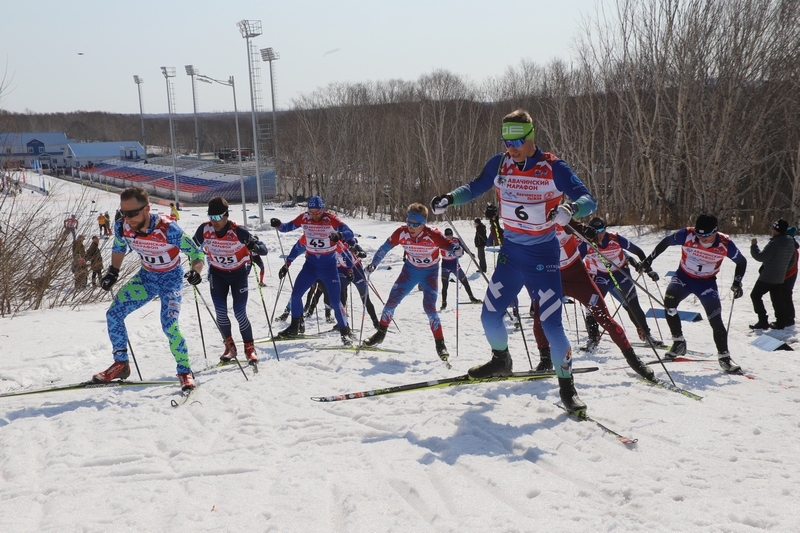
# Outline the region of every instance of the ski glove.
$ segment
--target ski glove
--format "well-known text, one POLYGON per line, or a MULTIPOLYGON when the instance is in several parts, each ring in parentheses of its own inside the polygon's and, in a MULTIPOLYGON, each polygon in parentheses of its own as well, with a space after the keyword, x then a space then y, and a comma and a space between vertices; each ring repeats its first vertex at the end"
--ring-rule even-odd
POLYGON ((271 227, 276 228, 280 227, 282 224, 281 220, 276 218, 272 218, 271 217, 270 222, 271 227))
POLYGON ((359 246, 361 245, 356 245, 351 248, 353 252, 355 252, 356 257, 357 257, 362 259, 367 257, 367 253, 359 246))
POLYGON ((487 206, 485 212, 485 217, 490 220, 498 216, 498 210, 496 206, 492 204, 487 204, 487 206))
POLYGON ((558 225, 562 226, 566 226, 571 221, 573 213, 573 207, 569 204, 561 204, 550 211, 548 218, 558 225))
POLYGON ((339 232, 334 231, 329 236, 331 243, 336 243, 342 240, 342 234, 339 232))
POLYGON ((287 263, 282 266, 278 273, 279 280, 280 279, 282 279, 288 274, 289 270, 289 264, 287 263))
POLYGON ((653 256, 647 256, 636 268, 637 272, 642 273, 648 273, 652 271, 651 265, 653 260, 653 256))
POLYGON ((195 270, 191 270, 184 275, 184 276, 188 283, 194 286, 198 285, 202 282, 202 278, 200 274, 195 270))
POLYGON ((352 270, 351 270, 346 273, 346 278, 349 282, 353 282, 354 280, 354 274, 352 270))
POLYGON ((368 273, 372 273, 376 270, 377 266, 373 264, 371 264, 366 267, 367 274, 368 273))
POLYGON ((660 278, 658 273, 651 269, 651 270, 648 271, 647 274, 654 282, 657 282, 660 278))
POLYGON ((462 246, 458 245, 454 245, 452 249, 452 253, 454 257, 459 258, 463 256, 464 254, 464 250, 462 246))
POLYGON ((101 281, 101 288, 108 292, 117 281, 119 276, 119 269, 110 265, 107 272, 101 281))
POLYGON ((250 238, 245 244, 245 245, 249 251, 255 252, 258 246, 258 241, 254 239, 250 238))
POLYGON ((741 280, 735 279, 731 287, 731 292, 732 290, 734 299, 737 299, 743 296, 743 291, 742 287, 741 280))
MULTIPOLYGON (((589 226, 585 226, 583 229, 583 235, 589 240, 594 240, 597 235, 597 230, 593 227, 589 226)), ((636 268, 635 264, 633 268, 636 268)))
POLYGON ((445 194, 436 196, 431 200, 430 204, 433 214, 438 215, 445 213, 447 207, 453 204, 454 199, 452 194, 445 194))

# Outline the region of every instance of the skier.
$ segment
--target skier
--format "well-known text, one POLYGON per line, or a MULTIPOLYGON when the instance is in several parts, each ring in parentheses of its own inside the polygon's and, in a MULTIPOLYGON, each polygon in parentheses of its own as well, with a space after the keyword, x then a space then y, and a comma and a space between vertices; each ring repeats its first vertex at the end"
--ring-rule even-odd
POLYGON ((649 272, 654 259, 670 246, 681 246, 681 258, 678 270, 667 286, 664 296, 666 320, 673 338, 673 343, 663 359, 672 360, 686 353, 687 348, 677 307, 688 295, 693 294, 698 298, 706 313, 711 326, 721 368, 728 373, 738 373, 742 370, 730 357, 727 340, 728 334, 722 319, 722 310, 716 280, 723 258, 728 257, 736 264, 733 283, 731 289, 734 299, 743 296, 742 281, 748 262, 728 235, 718 232, 718 217, 708 214, 700 214, 696 220, 695 226, 683 228, 662 240, 638 267, 638 272, 649 272))
MULTIPOLYGON (((644 378, 650 380, 654 380, 654 372, 640 360, 632 347, 623 329, 611 316, 602 293, 589 274, 581 257, 578 247, 579 241, 573 233, 573 228, 556 227, 556 236, 560 245, 560 262, 562 294, 573 298, 585 306, 596 324, 602 325, 613 341, 619 348, 631 368, 644 378)), ((534 304, 534 334, 540 354, 540 361, 535 371, 545 371, 553 369, 550 353, 550 346, 542 328, 537 307, 534 304)), ((579 231, 583 232, 588 228, 574 221, 570 224, 579 231)), ((532 294, 531 299, 536 301, 532 294)))
MULTIPOLYGON (((253 250, 247 249, 249 250, 251 266, 255 265, 259 267, 258 282, 260 287, 266 287, 266 284, 264 283, 265 265, 262 259, 258 249, 253 250)), ((259 240, 257 235, 252 235, 253 238, 258 241, 259 240)))
POLYGON ((342 286, 341 291, 341 298, 342 304, 346 309, 347 301, 347 290, 350 283, 354 285, 358 291, 361 304, 365 306, 375 328, 377 329, 381 326, 374 307, 370 299, 368 281, 367 283, 366 274, 361 260, 367 257, 367 253, 357 244, 352 247, 340 242, 340 246, 337 251, 343 259, 339 264, 340 282, 342 286))
POLYGON ((504 236, 491 282, 486 294, 482 311, 482 324, 493 353, 489 362, 469 370, 469 376, 478 379, 496 375, 509 375, 512 371, 512 359, 508 349, 508 336, 503 321, 504 312, 525 284, 536 295, 543 328, 551 344, 551 355, 559 381, 560 395, 565 408, 572 413, 585 412, 586 407, 575 391, 571 367, 571 348, 562 325, 562 308, 558 242, 555 238, 555 224, 566 225, 574 216, 581 217, 594 213, 596 202, 585 185, 565 162, 537 147, 534 141, 534 129, 531 116, 525 110, 517 110, 504 117, 501 132, 506 151, 495 155, 486 163, 480 175, 467 184, 431 199, 434 214, 442 214, 449 205, 460 205, 472 201, 495 186, 500 204, 499 215, 504 221, 504 236), (559 205, 563 192, 573 201, 559 205))
POLYGON ((101 282, 101 288, 108 292, 118 280, 120 267, 128 249, 135 251, 140 257, 142 268, 117 292, 111 306, 106 313, 108 333, 112 343, 114 362, 108 369, 93 376, 94 381, 103 382, 126 378, 131 374, 128 359, 128 335, 124 321, 125 317, 158 296, 161 304, 161 324, 176 362, 178 376, 183 391, 189 391, 195 387, 185 340, 180 330, 178 319, 181 307, 183 270, 179 254, 182 250, 191 260, 191 268, 185 277, 191 285, 201 284, 204 254, 194 241, 174 222, 167 217, 150 213, 149 197, 146 191, 139 187, 129 187, 120 193, 120 212, 122 216, 115 224, 111 260, 111 264, 101 282))
POLYGON ((237 355, 237 348, 232 336, 227 304, 229 291, 233 300, 233 311, 237 321, 244 346, 245 355, 248 362, 253 365, 257 364, 258 359, 253 341, 252 327, 248 318, 246 308, 249 294, 248 275, 252 253, 266 255, 268 251, 265 245, 259 241, 245 229, 229 219, 229 206, 227 200, 221 197, 214 197, 208 203, 207 213, 210 220, 198 226, 193 239, 205 251, 209 266, 209 277, 210 291, 216 315, 217 323, 223 335, 225 350, 220 357, 220 362, 231 362, 237 355))
POLYGON ((783 329, 789 322, 788 316, 789 312, 782 294, 786 273, 794 260, 795 256, 794 238, 786 234, 788 227, 788 222, 780 218, 771 225, 772 237, 762 251, 759 247, 757 238, 752 238, 750 250, 752 257, 757 261, 762 262, 759 272, 759 276, 750 294, 754 310, 758 317, 758 323, 748 326, 752 329, 783 329), (769 292, 775 315, 775 322, 769 323, 768 315, 761 297, 769 292))
MULTIPOLYGON (((605 221, 599 217, 595 217, 589 221, 589 235, 595 235, 590 239, 596 244, 596 248, 583 242, 579 243, 579 250, 584 259, 589 273, 593 278, 603 297, 610 292, 614 298, 620 301, 636 328, 640 339, 653 346, 663 346, 663 342, 656 340, 652 336, 643 311, 640 304, 635 286, 629 275, 627 251, 637 256, 642 261, 647 256, 640 248, 619 234, 607 231, 605 221)), ((595 347, 600 337, 598 322, 590 315, 586 321, 590 349, 595 347)), ((650 270, 647 275, 656 281, 660 278, 655 271, 650 270)))
MULTIPOLYGON (((442 283, 441 296, 441 311, 447 308, 447 296, 450 274, 456 276, 463 286, 469 298, 470 302, 474 304, 483 302, 474 296, 467 278, 459 263, 459 259, 449 251, 443 251, 441 261, 441 279, 442 283)), ((445 237, 462 245, 458 239, 453 237, 453 230, 447 227, 444 231, 445 237)))
POLYGON ((436 229, 427 226, 428 208, 420 203, 412 203, 407 207, 406 223, 395 230, 392 234, 376 252, 371 263, 366 267, 367 273, 372 273, 391 249, 399 245, 405 250, 405 260, 400 273, 391 290, 383 310, 377 332, 363 343, 368 346, 374 346, 383 342, 397 306, 414 287, 420 285, 423 293, 423 308, 429 320, 429 325, 434 337, 438 356, 445 362, 449 358, 439 317, 436 308, 440 254, 440 250, 445 250, 457 258, 462 256, 464 251, 460 244, 447 238, 436 229))
POLYGON ((69 217, 64 220, 63 225, 64 229, 62 235, 63 238, 68 233, 72 234, 73 243, 77 238, 77 233, 76 233, 79 223, 79 222, 75 214, 71 214, 69 217))
MULTIPOLYGON (((280 232, 288 232, 302 227, 308 245, 305 262, 295 281, 291 296, 291 309, 292 321, 288 328, 279 333, 280 338, 293 338, 299 335, 298 330, 303 311, 302 296, 318 278, 327 287, 343 343, 349 347, 352 343, 350 328, 342 312, 339 299, 340 287, 335 255, 336 242, 343 240, 349 241, 353 239, 353 231, 334 214, 325 210, 323 200, 318 196, 313 196, 308 199, 307 212, 284 224, 278 218, 272 218, 269 223, 280 232)), ((289 265, 284 265, 287 272, 289 265)))
MULTIPOLYGON (((331 315, 332 309, 326 287, 317 278, 311 286, 306 295, 306 303, 304 307, 299 328, 299 333, 304 333, 304 319, 312 317, 316 310, 320 298, 324 298, 325 319, 327 323, 334 323, 335 319, 331 315)), ((307 248, 307 240, 303 234, 294 245, 285 259, 284 265, 279 272, 279 278, 283 279, 288 272, 289 268, 296 258, 305 253, 307 248)), ((283 316, 285 318, 291 310, 291 302, 288 303, 283 316)), ((340 259, 337 251, 336 257, 338 273, 340 259)), ((337 250, 341 241, 337 241, 336 246, 337 250)), ((338 331, 338 326, 333 329, 338 331)))

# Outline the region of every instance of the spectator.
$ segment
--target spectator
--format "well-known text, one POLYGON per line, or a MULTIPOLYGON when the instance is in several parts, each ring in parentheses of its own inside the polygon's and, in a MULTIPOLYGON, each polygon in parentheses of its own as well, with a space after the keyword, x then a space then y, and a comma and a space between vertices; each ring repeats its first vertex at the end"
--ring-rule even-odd
POLYGON ((762 262, 759 272, 759 277, 750 294, 754 310, 758 317, 758 323, 748 326, 752 329, 783 329, 788 323, 786 306, 782 297, 782 289, 786 274, 795 258, 794 238, 786 234, 788 227, 788 222, 780 218, 772 224, 772 237, 762 251, 758 248, 758 238, 751 239, 751 255, 757 261, 762 262), (769 292, 775 315, 775 322, 769 323, 766 309, 761 298, 769 292))
POLYGON ((69 233, 72 235, 73 243, 76 239, 76 232, 78 225, 78 220, 75 214, 71 214, 68 218, 64 220, 63 227, 64 225, 64 231, 63 235, 69 233))
POLYGON ((486 226, 482 223, 480 218, 474 218, 474 225, 476 232, 474 239, 474 244, 477 250, 480 272, 486 273, 487 269, 485 254, 485 248, 487 244, 487 235, 486 226))
POLYGON ((180 220, 180 215, 176 206, 173 202, 168 205, 170 205, 171 217, 176 221, 180 220))
POLYGON ((99 248, 99 236, 92 236, 92 242, 86 252, 85 259, 88 263, 92 274, 92 282, 93 286, 97 286, 97 280, 102 279, 102 274, 103 264, 102 255, 99 248))

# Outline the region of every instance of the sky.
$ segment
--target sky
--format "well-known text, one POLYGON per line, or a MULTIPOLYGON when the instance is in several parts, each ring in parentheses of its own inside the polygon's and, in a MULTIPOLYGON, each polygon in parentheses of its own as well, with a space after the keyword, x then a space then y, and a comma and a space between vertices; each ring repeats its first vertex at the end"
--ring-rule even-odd
MULTIPOLYGON (((197 374, 199 386, 189 403, 174 409, 169 402, 180 397, 176 386, 71 391, 0 399, 0 531, 31 532, 209 531, 352 532, 375 531, 418 532, 595 532, 599 531, 686 532, 796 532, 800 523, 797 481, 800 477, 798 351, 766 352, 751 344, 759 337, 746 326, 756 320, 748 297, 735 300, 729 338, 732 356, 751 377, 723 375, 717 365, 708 320, 682 323, 689 348, 708 354, 706 361, 666 364, 676 384, 704 397, 699 401, 638 381, 606 334, 593 355, 578 350, 587 338, 578 311, 568 304, 562 317, 573 347, 574 367, 598 367, 599 371, 576 375, 576 387, 592 418, 639 442, 625 446, 591 423, 572 421, 559 407, 556 380, 474 385, 323 404, 309 398, 456 376, 489 359, 489 348, 482 331, 479 305, 451 306, 440 315, 453 366, 450 371, 437 359, 420 292, 414 291, 398 306, 394 326, 382 346, 404 353, 358 353, 343 350, 337 335, 279 345, 280 362, 270 344, 257 344, 260 373, 243 376, 236 366, 197 374)), ((95 305, 27 312, 0 319, 0 392, 83 381, 112 363, 105 321, 108 297, 95 305)), ((127 318, 131 342, 144 380, 174 380, 175 365, 158 322, 158 302, 150 302, 127 318)), ((196 372, 215 362, 223 347, 202 301, 196 305, 189 285, 184 288, 180 322, 196 372)), ((118 196, 64 185, 54 188, 52 200, 67 209, 79 202, 104 210, 118 207, 118 196)), ((346 217, 370 258, 398 224, 346 217)), ((278 292, 279 241, 266 227, 257 229, 270 250, 264 300, 270 314, 278 292)), ((402 252, 392 250, 370 279, 385 299, 400 270, 402 252)), ((248 313, 257 338, 269 335, 261 299, 251 275, 248 313)), ((649 252, 664 235, 635 227, 613 228, 649 252)), ((678 266, 680 248, 671 246, 653 263, 663 292, 666 272, 678 266)), ((724 260, 719 278, 724 316, 731 312, 732 261, 724 260)), ((522 337, 507 323, 515 371, 529 368, 522 337)), ((203 206, 184 209, 179 224, 190 233, 205 219, 203 206)), ((94 233, 96 213, 79 209, 80 233, 94 233)), ((462 261, 475 293, 482 298, 487 284, 462 261)), ((757 279, 757 263, 751 260, 742 284, 747 295, 757 279)), ((471 220, 454 222, 468 243, 473 235, 471 220)), ((301 210, 278 208, 267 212, 286 221, 301 210)), ((39 199, 26 191, 14 204, 20 210, 39 199)), ((699 302, 691 296, 679 308, 703 313, 699 302)), ((656 338, 665 338, 666 324, 649 321, 656 338)), ((526 319, 526 336, 534 362, 538 354, 526 319)), ((749 235, 734 235, 747 257, 749 235)), ((286 250, 300 233, 280 234, 286 250)), ((625 315, 620 320, 630 339, 636 333, 625 315)), ((781 334, 799 350, 794 329, 781 334)), ((211 302, 206 281, 197 286, 206 302, 211 302)), ((304 260, 299 257, 290 271, 296 277, 304 260)), ((288 298, 286 287, 277 299, 281 308, 288 298)), ((668 379, 663 368, 653 365, 660 379, 668 379)), ((233 220, 241 222, 239 208, 231 210, 233 220)), ((358 329, 362 312, 351 312, 358 329)), ((449 303, 457 301, 451 283, 449 303)), ((655 357, 637 347, 643 359, 655 357)))
MULTIPOLYGON (((210 0, 186 0, 122 2, 83 0, 77 3, 44 0, 38 2, 35 17, 26 2, 9 2, 2 9, 5 23, 0 41, 0 81, 5 74, 6 89, 0 96, 0 109, 15 112, 51 112, 96 111, 138 114, 140 110, 134 75, 140 75, 144 113, 167 113, 167 86, 160 67, 176 68, 174 111, 187 114, 193 111, 191 80, 184 67, 191 64, 202 74, 225 81, 234 75, 239 110, 250 110, 246 42, 235 23, 241 20, 261 20, 263 34, 252 39, 258 49, 272 47, 281 57, 274 62, 277 109, 290 109, 294 98, 335 82, 348 83, 397 79, 412 81, 441 68, 479 83, 503 74, 506 68, 526 59, 544 65, 556 57, 568 61, 586 16, 596 17, 597 0, 571 0, 564 2, 525 0, 505 4, 484 0, 410 0, 399 2, 344 0, 340 2, 235 0, 221 4, 210 0)), ((233 111, 233 97, 228 87, 198 83, 198 112, 233 111)), ((261 63, 262 109, 271 110, 268 63, 261 63)))

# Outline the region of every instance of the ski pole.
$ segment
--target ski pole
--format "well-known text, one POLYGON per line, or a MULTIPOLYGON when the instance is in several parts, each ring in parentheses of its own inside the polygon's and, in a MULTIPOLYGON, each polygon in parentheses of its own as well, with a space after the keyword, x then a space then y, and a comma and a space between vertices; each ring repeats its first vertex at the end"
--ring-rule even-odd
POLYGON ((455 319, 456 351, 456 357, 458 357, 459 347, 459 305, 460 271, 460 266, 457 260, 456 263, 456 294, 455 319))
POLYGON ((256 275, 256 279, 259 293, 262 303, 263 308, 266 316, 270 337, 272 340, 277 360, 280 361, 280 359, 276 342, 274 338, 273 331, 271 327, 271 320, 269 315, 267 309, 261 286, 258 276, 255 271, 255 269, 253 269, 254 274, 256 275))
POLYGON ((141 375, 138 364, 129 339, 128 340, 128 347, 136 369, 138 376, 139 374, 140 381, 144 381, 141 375))
MULTIPOLYGON (((286 261, 286 257, 282 243, 282 242, 278 228, 275 228, 277 237, 281 251, 281 255, 284 261, 285 264, 286 261)), ((294 289, 293 284, 290 273, 288 272, 287 271, 287 276, 289 279, 290 284, 290 288, 294 289)))
MULTIPOLYGON (((373 291, 383 305, 386 306, 385 302, 380 295, 374 285, 369 279, 369 277, 368 276, 367 280, 369 288, 373 291)), ((400 329, 393 317, 391 318, 393 324, 394 324, 398 331, 399 334, 400 330, 400 329)))
MULTIPOLYGON (((196 291, 196 294, 199 295, 200 299, 204 304, 219 332, 223 340, 226 338, 220 327, 217 321, 215 316, 208 305, 205 299, 200 291, 196 291)), ((234 356, 234 360, 235 360, 246 380, 249 381, 249 379, 241 364, 236 356, 234 356)))
POLYGON ((201 338, 201 341, 203 348, 205 362, 208 363, 206 347, 204 339, 204 334, 201 320, 197 295, 197 290, 195 286, 192 286, 193 288, 195 304, 196 304, 196 311, 201 338))

